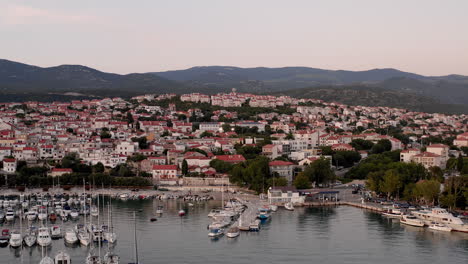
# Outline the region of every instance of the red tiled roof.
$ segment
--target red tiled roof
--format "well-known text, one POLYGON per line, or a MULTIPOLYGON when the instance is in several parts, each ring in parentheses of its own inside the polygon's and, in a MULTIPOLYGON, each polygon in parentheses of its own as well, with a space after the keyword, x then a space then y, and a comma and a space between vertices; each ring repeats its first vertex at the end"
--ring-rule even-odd
POLYGON ((177 170, 177 166, 175 165, 153 165, 153 170, 177 170))
POLYGON ((269 166, 287 166, 294 165, 294 163, 286 161, 276 160, 274 161, 269 162, 269 166))

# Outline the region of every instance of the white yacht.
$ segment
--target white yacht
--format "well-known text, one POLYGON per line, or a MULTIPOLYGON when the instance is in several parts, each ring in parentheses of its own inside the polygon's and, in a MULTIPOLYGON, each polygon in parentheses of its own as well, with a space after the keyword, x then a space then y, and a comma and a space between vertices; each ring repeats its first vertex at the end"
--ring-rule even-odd
POLYGON ((25 235, 23 239, 26 246, 31 247, 35 245, 37 240, 37 232, 35 232, 35 230, 30 229, 30 231, 25 235))
POLYGON ((76 220, 79 216, 79 212, 75 209, 72 209, 70 213, 70 216, 72 220, 76 220))
POLYGON ((389 218, 400 219, 402 217, 402 213, 400 209, 392 208, 388 208, 387 210, 382 213, 382 215, 389 218))
POLYGON ((278 206, 276 205, 271 204, 269 207, 272 212, 276 212, 278 208, 278 206))
POLYGON ((44 247, 51 245, 52 241, 50 234, 49 228, 45 227, 41 227, 38 231, 37 243, 41 246, 44 247))
POLYGON ((421 227, 422 227, 425 225, 423 221, 419 220, 416 216, 412 215, 403 215, 401 219, 400 218, 400 223, 412 226, 421 227))
POLYGON ((429 209, 418 211, 411 212, 412 214, 421 220, 427 225, 429 225, 433 222, 443 224, 450 227, 455 231, 464 232, 468 232, 468 224, 461 219, 455 216, 450 213, 445 209, 439 208, 432 208, 434 209, 429 209))
POLYGON ((75 231, 71 228, 68 228, 65 233, 64 239, 66 243, 72 245, 78 242, 78 238, 75 231))
POLYGON ((23 241, 22 236, 20 232, 15 230, 11 232, 9 243, 12 248, 17 248, 21 246, 23 241))

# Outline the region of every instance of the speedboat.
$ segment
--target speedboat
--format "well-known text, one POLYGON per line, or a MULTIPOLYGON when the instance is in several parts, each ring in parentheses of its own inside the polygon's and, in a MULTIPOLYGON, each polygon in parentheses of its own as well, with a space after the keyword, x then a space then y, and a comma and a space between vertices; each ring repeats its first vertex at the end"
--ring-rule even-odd
POLYGON ((116 233, 108 230, 105 232, 104 233, 104 240, 110 243, 115 243, 117 241, 117 237, 116 233))
POLYGON ((400 218, 400 223, 412 226, 421 227, 422 227, 425 225, 423 221, 419 220, 418 218, 413 215, 403 215, 401 219, 400 218))
POLYGON ((209 237, 219 237, 223 235, 224 233, 225 232, 221 229, 215 228, 216 229, 211 229, 208 234, 209 237))
POLYGON ((37 242, 40 246, 45 247, 51 245, 52 241, 50 233, 49 228, 45 227, 42 227, 38 229, 38 233, 37 242))
POLYGON ((435 230, 438 231, 451 232, 452 230, 452 228, 444 224, 436 223, 431 223, 433 224, 429 225, 429 229, 435 230))
POLYGON ((55 264, 71 264, 71 258, 69 254, 63 251, 59 251, 55 256, 54 261, 55 264))
POLYGON ((65 233, 64 239, 65 241, 65 243, 72 245, 78 242, 78 238, 75 231, 71 228, 68 228, 65 233))
POLYGON ((60 214, 61 220, 65 222, 66 221, 68 221, 68 215, 65 210, 62 210, 60 214))
POLYGON ((240 231, 238 227, 232 227, 226 232, 226 236, 230 238, 234 238, 239 236, 240 235, 240 231))
POLYGON ((10 233, 9 229, 3 229, 0 237, 0 247, 4 247, 8 245, 10 238, 10 233))
POLYGON ((17 248, 21 246, 23 241, 22 236, 20 232, 15 230, 15 231, 12 232, 10 238, 9 243, 12 248, 17 248))
POLYGON ((286 203, 285 203, 284 207, 286 210, 293 211, 294 209, 293 204, 290 202, 286 203))
POLYGON ((70 215, 71 211, 71 207, 69 205, 65 205, 63 208, 63 212, 68 216, 70 215))
POLYGON ((53 226, 50 228, 51 232, 51 238, 54 239, 60 239, 62 236, 62 234, 60 226, 53 226))

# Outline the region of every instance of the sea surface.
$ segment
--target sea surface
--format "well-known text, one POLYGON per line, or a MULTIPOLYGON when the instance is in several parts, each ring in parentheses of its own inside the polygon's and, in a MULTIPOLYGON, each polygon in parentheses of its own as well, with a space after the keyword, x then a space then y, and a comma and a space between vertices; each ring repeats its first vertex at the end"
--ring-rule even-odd
MULTIPOLYGON (((408 227, 374 213, 347 206, 322 208, 297 208, 293 212, 280 209, 272 215, 271 219, 262 225, 261 231, 257 233, 242 233, 239 237, 232 239, 225 237, 213 240, 207 236, 209 220, 207 215, 211 208, 219 206, 219 202, 212 201, 195 203, 192 208, 182 201, 143 200, 145 201, 113 201, 113 222, 119 240, 113 248, 114 252, 121 256, 121 263, 128 263, 134 260, 135 253, 133 212, 136 212, 136 229, 139 260, 143 264, 156 263, 221 263, 225 264, 236 263, 254 264, 265 263, 318 263, 322 264, 353 263, 377 263, 381 264, 400 263, 437 263, 464 264, 468 263, 468 234, 452 232, 448 233, 433 231, 424 228, 408 227), (158 204, 164 206, 164 214, 155 222, 149 222, 158 204), (178 211, 182 208, 187 211, 187 216, 178 217, 178 211)), ((31 249, 15 250, 8 247, 0 249, 0 263, 39 263, 42 251, 37 246, 31 249)), ((72 263, 84 263, 88 248, 77 246, 73 248, 66 247, 63 239, 54 241, 47 254, 53 257, 59 250, 65 250, 72 256, 72 263)), ((13 224, 2 223, 0 228, 14 229, 19 227, 19 219, 13 224)), ((108 245, 104 244, 101 249, 102 255, 108 250, 108 245)), ((70 227, 76 223, 69 221, 63 224, 70 227)), ((102 220, 106 221, 107 212, 103 212, 102 220)), ((62 224, 60 220, 54 224, 62 224)))

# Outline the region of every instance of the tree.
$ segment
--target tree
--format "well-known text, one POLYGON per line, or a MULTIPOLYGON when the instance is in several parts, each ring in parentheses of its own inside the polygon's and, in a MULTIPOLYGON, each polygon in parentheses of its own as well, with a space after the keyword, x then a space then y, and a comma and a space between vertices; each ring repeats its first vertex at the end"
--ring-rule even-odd
POLYGON ((298 189, 307 189, 311 187, 311 184, 308 177, 305 174, 301 173, 299 174, 298 174, 294 181, 294 186, 298 189))
POLYGON ((182 173, 183 175, 187 175, 189 171, 188 168, 188 164, 186 160, 184 159, 182 163, 182 173))
POLYGON ((103 164, 100 162, 96 163, 98 164, 92 166, 92 172, 95 173, 100 173, 104 172, 105 169, 103 164))
POLYGON ((423 198, 426 202, 431 204, 434 205, 438 198, 440 193, 440 184, 438 181, 434 180, 423 180, 425 181, 421 181, 416 184, 416 192, 418 196, 423 198))
POLYGON ((387 193, 387 198, 390 198, 390 196, 398 192, 402 185, 400 180, 400 176, 397 171, 393 170, 388 170, 384 175, 383 179, 381 183, 380 190, 385 193, 387 193))
POLYGON ((128 124, 130 124, 134 123, 134 119, 130 111, 126 113, 128 114, 127 115, 126 117, 128 124))
POLYGON ((306 167, 303 173, 308 177, 311 182, 315 182, 315 184, 327 184, 335 180, 335 175, 331 168, 330 164, 330 160, 322 157, 320 159, 316 160, 306 167))
POLYGON ((462 172, 464 165, 464 160, 462 156, 463 155, 459 155, 457 161, 457 170, 460 172, 462 172))

